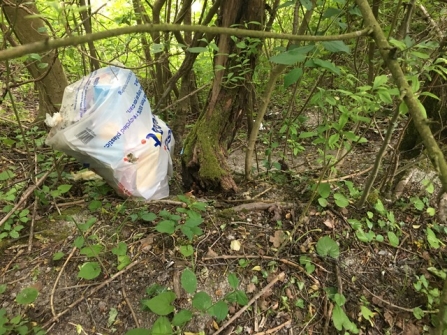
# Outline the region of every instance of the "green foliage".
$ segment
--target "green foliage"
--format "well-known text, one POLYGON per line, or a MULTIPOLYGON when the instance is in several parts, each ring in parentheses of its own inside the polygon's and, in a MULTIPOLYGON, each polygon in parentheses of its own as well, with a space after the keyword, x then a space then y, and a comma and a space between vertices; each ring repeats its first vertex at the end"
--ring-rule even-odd
POLYGON ((320 238, 317 243, 316 248, 318 254, 323 257, 329 256, 333 258, 338 258, 340 254, 340 252, 338 244, 328 236, 323 236, 325 237, 320 238))
POLYGON ((81 278, 89 280, 97 278, 100 274, 101 272, 101 268, 99 263, 97 262, 87 262, 82 264, 78 273, 78 277, 81 278))
POLYGON ((27 305, 31 304, 34 302, 38 295, 38 291, 37 289, 32 287, 27 287, 29 288, 24 288, 16 297, 16 301, 18 304, 27 305))

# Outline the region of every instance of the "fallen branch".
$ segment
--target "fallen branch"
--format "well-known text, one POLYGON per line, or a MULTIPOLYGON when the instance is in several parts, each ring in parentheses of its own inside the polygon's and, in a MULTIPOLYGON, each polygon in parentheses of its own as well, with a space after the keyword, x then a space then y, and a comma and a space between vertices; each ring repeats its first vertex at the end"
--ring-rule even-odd
POLYGON ((283 328, 291 325, 291 320, 289 320, 281 324, 274 328, 272 328, 266 331, 262 332, 255 333, 254 335, 266 335, 278 332, 280 330, 283 328))
POLYGON ((293 208, 297 205, 293 203, 273 202, 270 203, 266 202, 255 202, 251 203, 243 204, 230 208, 229 209, 235 212, 239 212, 245 210, 249 211, 258 210, 266 210, 275 205, 282 208, 293 208))
POLYGON ((63 311, 54 316, 41 327, 45 329, 49 327, 53 322, 57 322, 59 318, 69 312, 72 308, 76 306, 85 299, 92 295, 98 291, 124 273, 129 270, 136 265, 140 263, 140 261, 135 261, 128 266, 124 269, 118 272, 111 277, 100 285, 90 291, 87 295, 83 295, 71 304, 63 311))
POLYGON ((225 323, 215 332, 214 331, 213 335, 216 335, 220 333, 227 327, 231 324, 256 301, 260 297, 274 285, 279 281, 283 281, 285 277, 285 272, 281 272, 267 285, 252 298, 248 303, 248 304, 243 307, 237 312, 225 323))

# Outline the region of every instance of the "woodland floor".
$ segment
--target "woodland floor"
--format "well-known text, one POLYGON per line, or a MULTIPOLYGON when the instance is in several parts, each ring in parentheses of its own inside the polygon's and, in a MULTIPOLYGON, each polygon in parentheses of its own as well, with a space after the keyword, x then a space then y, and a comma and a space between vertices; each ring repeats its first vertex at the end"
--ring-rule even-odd
MULTIPOLYGON (((182 194, 180 175, 177 170, 171 184, 171 197, 166 200, 147 203, 127 201, 122 212, 116 209, 125 202, 110 190, 99 197, 103 204, 102 208, 93 211, 88 209, 93 181, 58 180, 56 174, 50 175, 44 184, 53 189, 59 184, 71 183, 74 187, 63 197, 54 199, 48 205, 36 204, 33 195, 29 196, 21 208, 30 208, 30 217, 35 216, 34 231, 30 231, 31 220, 26 224, 18 239, 4 239, 0 247, 0 283, 7 284, 6 291, 0 295, 0 307, 5 309, 10 317, 21 315, 35 325, 41 326, 50 334, 123 334, 132 328, 150 328, 157 316, 141 307, 141 300, 146 297, 146 289, 155 283, 176 292, 175 308, 191 306, 191 297, 180 287, 180 276, 185 267, 193 268, 199 280, 198 290, 206 291, 215 300, 221 299, 230 289, 226 278, 229 273, 235 273, 241 282, 240 289, 246 292, 249 299, 262 292, 244 313, 237 317, 223 330, 222 334, 338 334, 331 319, 334 304, 328 297, 330 289, 334 288, 344 295, 347 301, 344 308, 350 320, 358 326, 361 334, 422 334, 430 325, 429 314, 418 321, 411 312, 415 306, 427 311, 427 297, 413 288, 416 277, 423 274, 429 279, 430 287, 441 289, 443 281, 426 270, 432 266, 446 268, 445 247, 435 250, 428 247, 423 227, 433 220, 425 213, 394 203, 389 205, 395 216, 395 221, 404 223, 399 246, 394 247, 385 242, 362 243, 356 238, 348 219, 365 217, 366 210, 359 210, 352 204, 341 210, 331 201, 325 210, 314 201, 298 225, 309 199, 308 181, 319 177, 321 170, 314 156, 303 154, 299 161, 288 162, 289 170, 267 174, 261 172, 255 182, 247 183, 235 173, 240 190, 237 195, 199 194, 194 200, 208 203, 202 226, 203 235, 195 238, 193 244, 195 252, 192 259, 183 257, 177 247, 184 242, 184 236, 161 234, 154 230, 155 223, 131 219, 133 213, 144 211, 156 213, 163 209, 174 212, 181 204, 175 195, 182 194), (98 220, 88 233, 108 251, 100 256, 103 271, 99 277, 89 281, 78 278, 79 266, 87 259, 72 245, 80 233, 73 224, 64 219, 71 214, 80 224, 92 216, 98 220), (340 257, 336 260, 329 257, 320 257, 315 251, 315 243, 324 235, 332 237, 340 246, 340 257), (116 267, 116 257, 110 251, 120 240, 127 244, 132 264, 119 272, 116 267), (16 296, 24 287, 37 287, 39 294, 33 305, 25 306, 16 304, 16 296), (311 274, 307 272, 300 260, 303 255, 308 256, 316 268, 311 274), (361 313, 361 302, 374 313, 368 322, 361 313), (269 290, 263 289, 282 273, 286 274, 269 290), (238 252, 229 247, 232 240, 239 240, 241 248, 238 252), (52 260, 55 252, 63 252, 65 256, 59 260, 52 260), (291 240, 278 252, 278 246, 287 239, 291 240)), ((41 172, 44 165, 29 159, 23 147, 8 147, 2 143, 0 171, 15 165, 15 178, 2 184, 4 192, 16 183, 31 185, 28 177, 32 171, 41 172)), ((354 174, 350 179, 361 189, 367 175, 357 173, 370 167, 380 144, 380 136, 372 130, 366 134, 370 142, 355 149, 340 169, 339 176, 354 174)), ((233 305, 226 320, 216 324, 212 318, 197 314, 180 332, 213 334, 237 313, 241 306, 233 305)), ((0 133, 12 138, 17 137, 16 126, 2 120, 0 133)), ((64 164, 63 171, 72 173, 81 167, 71 161, 64 164)), ((244 162, 238 155, 244 152, 239 148, 229 157, 229 162, 244 162)), ((38 147, 35 160, 42 155, 49 158, 50 148, 38 147)), ((402 197, 409 198, 413 194, 411 189, 402 197)), ((263 153, 259 150, 259 165, 263 153)))

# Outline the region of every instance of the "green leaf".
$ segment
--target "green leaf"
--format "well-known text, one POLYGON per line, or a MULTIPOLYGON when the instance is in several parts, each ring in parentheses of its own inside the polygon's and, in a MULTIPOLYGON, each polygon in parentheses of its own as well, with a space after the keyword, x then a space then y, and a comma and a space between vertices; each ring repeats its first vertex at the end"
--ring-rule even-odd
POLYGON ((339 9, 331 7, 330 7, 326 9, 323 15, 323 19, 328 18, 335 16, 336 16, 340 15, 343 11, 339 9))
POLYGON ((421 114, 424 119, 427 119, 427 113, 425 107, 421 102, 419 99, 417 101, 421 114))
POLYGON ((72 185, 62 184, 64 185, 59 185, 57 188, 57 190, 61 193, 59 194, 63 194, 67 192, 71 189, 72 185))
POLYGON ((395 233, 391 231, 388 231, 387 235, 390 243, 393 247, 397 247, 399 244, 399 239, 395 233))
POLYGON ((328 198, 330 194, 331 190, 330 185, 329 183, 320 183, 317 190, 319 195, 323 198, 328 198))
POLYGON ((417 210, 421 211, 423 210, 425 206, 423 201, 418 197, 413 197, 410 199, 413 204, 417 210))
POLYGON ((404 103, 406 102, 402 101, 399 106, 399 113, 402 115, 406 115, 408 112, 408 106, 404 103))
POLYGON ((334 302, 339 306, 343 306, 345 304, 346 300, 346 299, 343 294, 336 293, 333 298, 334 302))
POLYGON ((312 132, 301 132, 299 136, 299 138, 308 138, 313 137, 318 135, 318 133, 314 131, 310 131, 312 132))
POLYGON ((335 305, 333 310, 332 319, 333 322, 335 327, 340 332, 343 328, 355 334, 359 332, 357 328, 349 319, 341 307, 337 305, 335 305))
POLYGON ((284 76, 284 87, 286 88, 294 84, 300 79, 303 74, 303 70, 300 68, 296 68, 294 69, 293 69, 288 73, 284 76))
POLYGON ((145 213, 141 215, 141 219, 147 222, 151 222, 155 220, 157 217, 157 215, 156 214, 151 212, 152 213, 145 213))
POLYGON ((192 319, 193 315, 191 311, 182 309, 184 310, 181 310, 177 313, 174 316, 172 320, 172 325, 180 327, 184 325, 192 319))
POLYGON ((171 220, 164 220, 160 222, 159 222, 155 228, 158 232, 162 233, 173 234, 175 231, 175 222, 171 220))
POLYGON ((75 247, 79 248, 80 250, 84 244, 84 237, 82 236, 78 236, 74 241, 73 243, 75 247))
POLYGON ((127 251, 127 245, 126 243, 121 241, 122 242, 119 242, 117 246, 112 249, 112 253, 115 255, 119 256, 126 255, 127 251))
POLYGON ((424 311, 420 308, 419 307, 415 307, 414 309, 413 307, 413 314, 415 317, 415 318, 419 320, 423 318, 424 316, 424 311))
POLYGON ((78 277, 81 278, 89 280, 93 279, 97 277, 98 277, 101 272, 101 268, 98 262, 85 262, 81 267, 79 272, 78 273, 78 277))
POLYGON ((213 305, 209 312, 211 315, 215 317, 217 322, 221 322, 222 321, 227 317, 228 313, 228 306, 224 301, 220 301, 213 305))
POLYGON ((53 261, 55 261, 59 260, 64 257, 65 254, 62 252, 57 252, 53 254, 53 261))
POLYGON ((200 53, 208 51, 208 48, 206 47, 193 47, 185 49, 191 53, 200 53))
POLYGON ((108 316, 107 326, 109 327, 113 325, 116 320, 118 313, 117 309, 112 307, 109 312, 109 318, 108 316))
POLYGON ((240 290, 236 290, 235 293, 236 301, 239 305, 244 306, 248 304, 249 300, 245 292, 240 290))
POLYGON ((332 62, 323 60, 316 58, 317 59, 313 59, 312 62, 315 66, 321 67, 335 74, 340 75, 340 69, 334 64, 332 62))
POLYGON ((199 292, 194 295, 192 302, 193 307, 194 307, 201 311, 205 311, 209 309, 212 305, 212 302, 210 297, 207 293, 203 292, 199 292))
POLYGON ((98 200, 93 200, 89 203, 88 208, 90 211, 94 211, 102 207, 102 201, 98 200))
POLYGON ((335 201, 336 205, 342 208, 347 207, 349 205, 349 201, 343 194, 339 193, 335 193, 334 196, 335 201))
POLYGON ((126 332, 125 335, 151 335, 151 331, 149 329, 139 328, 135 328, 137 329, 133 329, 126 332))
POLYGON ((296 49, 292 50, 290 50, 280 54, 274 56, 270 58, 270 61, 277 64, 288 65, 293 65, 299 62, 301 62, 305 60, 307 56, 306 55, 301 53, 296 49))
POLYGON ((330 52, 343 52, 350 53, 350 48, 342 41, 323 41, 322 44, 325 49, 330 52))
POLYGON ((236 290, 238 288, 239 284, 239 280, 235 274, 233 273, 229 273, 228 276, 228 281, 231 287, 236 290))
POLYGON ((327 207, 329 203, 328 202, 327 200, 323 198, 319 198, 318 200, 318 204, 319 203, 321 207, 327 207))
POLYGON ((377 89, 381 86, 382 86, 388 81, 388 77, 385 75, 382 75, 375 77, 373 85, 373 90, 377 89))
POLYGON ((131 262, 131 260, 130 256, 126 255, 119 255, 118 258, 118 263, 117 268, 119 271, 123 269, 128 266, 131 262))
POLYGON ((340 254, 339 246, 338 245, 333 239, 328 236, 323 236, 325 237, 320 238, 316 246, 317 253, 322 257, 329 256, 333 258, 338 258, 340 254))
POLYGON ((379 99, 383 102, 387 104, 391 104, 393 101, 390 94, 388 90, 382 89, 380 89, 376 92, 379 97, 379 99))
POLYGON ((16 176, 13 172, 9 170, 5 170, 5 171, 0 172, 0 181, 3 181, 14 178, 16 176))
POLYGON ((172 313, 174 310, 174 306, 172 306, 172 302, 176 299, 176 297, 174 293, 170 291, 166 291, 168 292, 163 292, 159 294, 153 298, 149 300, 145 300, 143 301, 143 305, 147 306, 153 313, 163 316, 172 313))
POLYGON ((334 133, 336 134, 333 134, 329 137, 328 142, 329 147, 332 149, 335 147, 340 138, 340 135, 338 133, 334 133))
POLYGON ((441 242, 431 228, 427 227, 426 230, 427 240, 431 248, 438 249, 442 243, 441 242))
POLYGON ((155 322, 151 329, 151 331, 152 335, 170 335, 173 333, 171 324, 168 318, 164 317, 159 317, 155 322))
POLYGON ((29 288, 24 288, 21 292, 17 294, 16 298, 16 302, 19 304, 25 305, 30 304, 34 302, 38 295, 38 291, 37 289, 32 287, 27 287, 29 288))
POLYGON ((99 244, 94 244, 96 245, 87 246, 81 249, 80 252, 81 255, 85 255, 87 257, 97 257, 103 249, 104 248, 103 246, 99 244))
POLYGON ((179 250, 182 255, 186 257, 187 257, 191 256, 194 252, 192 245, 187 245, 185 246, 180 246, 179 250))
POLYGON ((197 279, 193 271, 192 271, 188 268, 187 268, 182 272, 181 279, 181 284, 183 288, 187 292, 191 294, 195 292, 197 288, 197 279))
POLYGON ((0 284, 0 294, 2 294, 6 291, 7 285, 5 284, 0 284))

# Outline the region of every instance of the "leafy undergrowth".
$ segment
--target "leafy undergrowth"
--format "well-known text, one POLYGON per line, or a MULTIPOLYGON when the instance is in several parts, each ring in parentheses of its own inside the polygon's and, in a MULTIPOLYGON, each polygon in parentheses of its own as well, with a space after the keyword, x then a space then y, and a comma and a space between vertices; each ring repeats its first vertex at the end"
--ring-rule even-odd
POLYGON ((104 182, 88 174, 78 175, 79 165, 66 157, 51 157, 52 153, 43 147, 44 134, 36 128, 28 129, 28 136, 35 140, 27 149, 19 135, 3 125, 0 191, 2 215, 0 231, 0 334, 154 334, 189 333, 286 334, 338 333, 361 334, 420 334, 428 332, 434 321, 443 279, 446 275, 445 244, 446 228, 437 224, 430 198, 434 191, 431 181, 423 180, 424 192, 401 197, 398 201, 389 203, 377 196, 365 209, 357 210, 353 204, 360 195, 361 180, 322 183, 313 188, 311 171, 296 178, 287 171, 271 174, 261 182, 241 184, 242 192, 235 197, 182 195, 175 178, 171 184, 171 193, 180 194, 164 200, 147 203, 118 198, 104 182), (58 169, 52 167, 59 158, 58 169))

